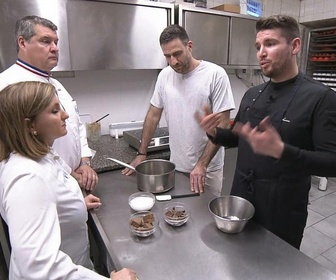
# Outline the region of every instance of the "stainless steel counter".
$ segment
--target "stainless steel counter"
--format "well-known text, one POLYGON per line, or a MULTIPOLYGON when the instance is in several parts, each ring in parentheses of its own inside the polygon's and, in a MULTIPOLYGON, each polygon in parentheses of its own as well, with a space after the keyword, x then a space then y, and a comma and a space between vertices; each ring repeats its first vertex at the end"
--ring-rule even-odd
MULTIPOLYGON (((129 177, 123 176, 119 170, 105 173, 99 174, 99 184, 95 192, 101 199, 103 204, 99 210, 90 212, 97 232, 102 241, 100 252, 108 254, 102 258, 112 259, 116 268, 128 267, 137 271, 140 280, 190 280, 257 279, 336 279, 335 275, 325 269, 319 264, 268 231, 251 221, 242 233, 231 235, 223 233, 216 228, 215 223, 208 209, 208 204, 214 196, 208 192, 199 196, 177 199, 188 204, 191 210, 191 216, 186 224, 178 228, 172 227, 165 222, 163 216, 163 207, 166 202, 156 202, 152 209, 159 217, 159 228, 152 236, 145 238, 140 238, 131 234, 128 223, 129 217, 132 212, 128 204, 128 196, 137 191, 136 175, 129 177)), ((189 193, 189 179, 181 173, 176 173, 176 185, 168 194, 189 193)))

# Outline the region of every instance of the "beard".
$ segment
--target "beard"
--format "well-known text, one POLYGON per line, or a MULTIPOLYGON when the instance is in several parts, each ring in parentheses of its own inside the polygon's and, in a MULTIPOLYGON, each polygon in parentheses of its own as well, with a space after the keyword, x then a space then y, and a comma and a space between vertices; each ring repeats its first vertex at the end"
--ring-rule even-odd
POLYGON ((190 56, 186 56, 184 60, 178 65, 173 66, 171 65, 174 71, 180 74, 186 74, 190 72, 190 68, 191 56, 189 55, 190 56))
POLYGON ((261 68, 262 71, 265 76, 271 79, 280 79, 285 75, 286 77, 286 72, 291 70, 292 66, 291 67, 292 63, 291 58, 292 57, 291 50, 290 48, 285 48, 287 49, 279 50, 278 55, 274 56, 272 60, 269 61, 269 64, 267 68, 261 68))
POLYGON ((263 75, 271 79, 277 79, 285 74, 287 68, 288 69, 290 66, 290 62, 286 59, 281 59, 281 58, 274 62, 270 63, 269 67, 268 67, 264 69, 262 67, 261 71, 262 70, 263 75))

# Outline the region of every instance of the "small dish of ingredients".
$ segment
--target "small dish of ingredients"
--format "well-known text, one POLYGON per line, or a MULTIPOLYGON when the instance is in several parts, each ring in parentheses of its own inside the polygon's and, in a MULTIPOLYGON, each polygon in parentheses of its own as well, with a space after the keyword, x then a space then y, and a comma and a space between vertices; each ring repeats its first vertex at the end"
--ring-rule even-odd
POLYGON ((142 212, 137 212, 131 215, 129 222, 129 225, 132 233, 138 236, 142 237, 146 237, 151 235, 155 232, 158 225, 158 220, 156 216, 153 212, 147 211, 140 211, 142 212))
POLYGON ((149 211, 154 206, 155 202, 155 197, 152 193, 146 192, 138 192, 131 195, 130 194, 128 201, 131 208, 135 211, 149 211))
POLYGON ((173 226, 180 226, 184 224, 188 221, 190 214, 190 212, 188 208, 184 203, 180 202, 173 202, 166 204, 164 207, 164 218, 167 223, 173 226))

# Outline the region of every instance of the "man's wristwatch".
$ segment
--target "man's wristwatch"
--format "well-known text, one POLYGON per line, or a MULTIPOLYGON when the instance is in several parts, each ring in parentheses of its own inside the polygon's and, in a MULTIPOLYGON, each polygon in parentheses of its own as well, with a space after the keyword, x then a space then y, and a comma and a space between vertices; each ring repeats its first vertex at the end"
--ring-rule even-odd
POLYGON ((85 165, 92 167, 91 166, 91 161, 89 160, 87 161, 82 161, 80 162, 80 166, 85 165))

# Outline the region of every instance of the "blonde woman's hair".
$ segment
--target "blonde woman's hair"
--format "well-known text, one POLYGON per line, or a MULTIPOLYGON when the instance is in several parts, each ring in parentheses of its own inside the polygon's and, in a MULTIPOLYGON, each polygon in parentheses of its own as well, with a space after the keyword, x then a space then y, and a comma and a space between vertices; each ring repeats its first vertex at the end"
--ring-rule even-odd
POLYGON ((16 152, 22 155, 35 160, 40 158, 49 152, 49 146, 32 133, 31 129, 28 127, 28 123, 35 121, 36 117, 50 104, 55 94, 55 89, 52 84, 32 81, 25 82, 21 82, 9 85, 0 92, 0 161, 8 158, 11 152, 16 152))

